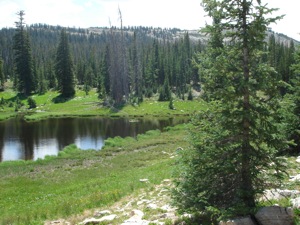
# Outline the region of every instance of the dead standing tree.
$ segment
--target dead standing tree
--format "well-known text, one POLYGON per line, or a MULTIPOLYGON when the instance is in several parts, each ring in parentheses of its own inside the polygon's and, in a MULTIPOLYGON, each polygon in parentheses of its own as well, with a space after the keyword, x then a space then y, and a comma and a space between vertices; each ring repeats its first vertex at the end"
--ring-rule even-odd
POLYGON ((109 48, 110 62, 109 71, 111 83, 111 97, 115 105, 119 105, 128 100, 129 92, 128 70, 126 52, 125 39, 123 31, 122 16, 120 8, 118 8, 120 23, 121 21, 121 34, 117 31, 111 26, 110 31, 110 44, 109 48))

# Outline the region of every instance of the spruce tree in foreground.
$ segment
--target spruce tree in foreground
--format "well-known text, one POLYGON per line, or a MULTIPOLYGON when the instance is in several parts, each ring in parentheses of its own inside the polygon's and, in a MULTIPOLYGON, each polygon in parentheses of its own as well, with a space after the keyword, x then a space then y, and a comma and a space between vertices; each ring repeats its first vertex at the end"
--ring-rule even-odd
POLYGON ((73 63, 72 59, 68 40, 68 36, 64 28, 61 32, 60 38, 60 42, 58 46, 56 58, 56 65, 55 70, 57 78, 59 91, 63 97, 67 98, 72 97, 75 95, 75 91, 74 72, 73 63))
POLYGON ((13 39, 14 43, 15 64, 16 69, 17 81, 17 88, 19 92, 29 96, 31 92, 35 90, 35 86, 36 86, 34 77, 33 68, 33 61, 31 52, 31 48, 28 34, 25 29, 24 16, 25 15, 24 11, 21 11, 16 14, 19 16, 19 20, 16 24, 16 32, 13 39))
POLYGON ((253 213, 257 205, 257 196, 272 185, 279 185, 282 179, 283 169, 281 162, 276 156, 277 152, 285 147, 283 137, 278 129, 276 114, 279 107, 279 99, 278 80, 274 69, 267 64, 262 62, 264 40, 267 27, 278 18, 270 18, 266 16, 274 11, 265 7, 260 1, 240 0, 202 0, 205 11, 213 18, 214 24, 206 26, 205 30, 211 37, 207 52, 199 54, 199 70, 204 81, 203 86, 210 106, 208 110, 201 112, 194 120, 194 127, 191 133, 193 148, 181 153, 181 158, 178 163, 178 177, 174 191, 174 199, 180 210, 196 212, 211 210, 227 216, 239 216, 253 213))

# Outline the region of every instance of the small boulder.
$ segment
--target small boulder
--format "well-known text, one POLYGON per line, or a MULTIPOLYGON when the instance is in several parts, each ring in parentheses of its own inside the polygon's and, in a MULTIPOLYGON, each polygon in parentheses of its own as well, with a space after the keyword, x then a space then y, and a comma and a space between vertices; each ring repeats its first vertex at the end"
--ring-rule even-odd
POLYGON ((291 208, 287 208, 276 206, 272 206, 270 207, 264 207, 259 210, 255 215, 255 217, 260 224, 263 225, 292 225, 293 223, 293 212, 291 208))
POLYGON ((143 183, 149 183, 149 179, 140 179, 139 181, 143 183))

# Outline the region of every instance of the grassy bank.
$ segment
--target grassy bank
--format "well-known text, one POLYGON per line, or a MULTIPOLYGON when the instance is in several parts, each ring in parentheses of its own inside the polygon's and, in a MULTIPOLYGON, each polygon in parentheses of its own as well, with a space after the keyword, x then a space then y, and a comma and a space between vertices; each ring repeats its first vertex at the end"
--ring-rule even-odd
POLYGON ((59 93, 50 91, 42 95, 33 95, 32 97, 37 104, 37 107, 33 109, 29 109, 27 99, 21 96, 17 95, 18 94, 10 89, 0 93, 0 99, 4 99, 5 104, 0 105, 0 120, 4 120, 10 117, 20 114, 25 115, 25 120, 38 120, 53 117, 64 117, 87 116, 95 116, 136 117, 153 116, 166 117, 179 115, 184 116, 192 114, 197 111, 201 110, 205 106, 204 102, 198 100, 190 101, 174 100, 174 110, 169 109, 169 102, 160 102, 156 101, 156 98, 150 99, 146 99, 144 102, 137 106, 131 105, 127 105, 118 109, 107 106, 103 106, 102 101, 98 99, 98 95, 95 90, 90 91, 87 96, 84 91, 77 90, 76 95, 74 98, 63 101, 59 100, 59 93), (15 105, 18 98, 24 106, 19 108, 18 112, 15 112, 15 105))
POLYGON ((149 184, 141 183, 139 179, 149 179, 150 185, 160 183, 163 179, 170 178, 174 159, 170 157, 178 147, 186 148, 187 144, 185 125, 180 125, 173 128, 169 128, 168 132, 150 131, 143 135, 139 135, 137 139, 129 138, 120 138, 108 139, 104 149, 100 151, 81 151, 73 145, 67 147, 56 157, 49 156, 44 160, 30 161, 5 162, 0 164, 0 224, 41 224, 46 220, 69 217, 70 215, 79 214, 85 210, 109 205, 123 197, 149 184))

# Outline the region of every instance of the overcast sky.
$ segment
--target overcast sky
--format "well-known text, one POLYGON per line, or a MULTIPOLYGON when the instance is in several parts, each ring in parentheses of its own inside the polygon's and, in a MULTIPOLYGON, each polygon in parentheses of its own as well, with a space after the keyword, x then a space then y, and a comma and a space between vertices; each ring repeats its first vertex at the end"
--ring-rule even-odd
MULTIPOLYGON (((18 20, 16 13, 21 10, 25 10, 25 21, 28 25, 35 23, 45 23, 51 25, 57 25, 82 28, 108 26, 110 21, 113 26, 119 26, 118 15, 118 7, 120 7, 122 13, 124 26, 149 26, 166 28, 197 29, 204 26, 205 22, 210 20, 205 15, 200 4, 201 0, 102 0, 0 0, 0 28, 5 27, 14 27, 14 22, 18 20)), ((262 0, 263 3, 268 3, 269 7, 280 8, 277 15, 286 14, 285 18, 277 23, 271 26, 274 31, 279 33, 283 33, 295 39, 300 41, 300 27, 298 23, 300 22, 299 4, 299 0, 262 0)))

